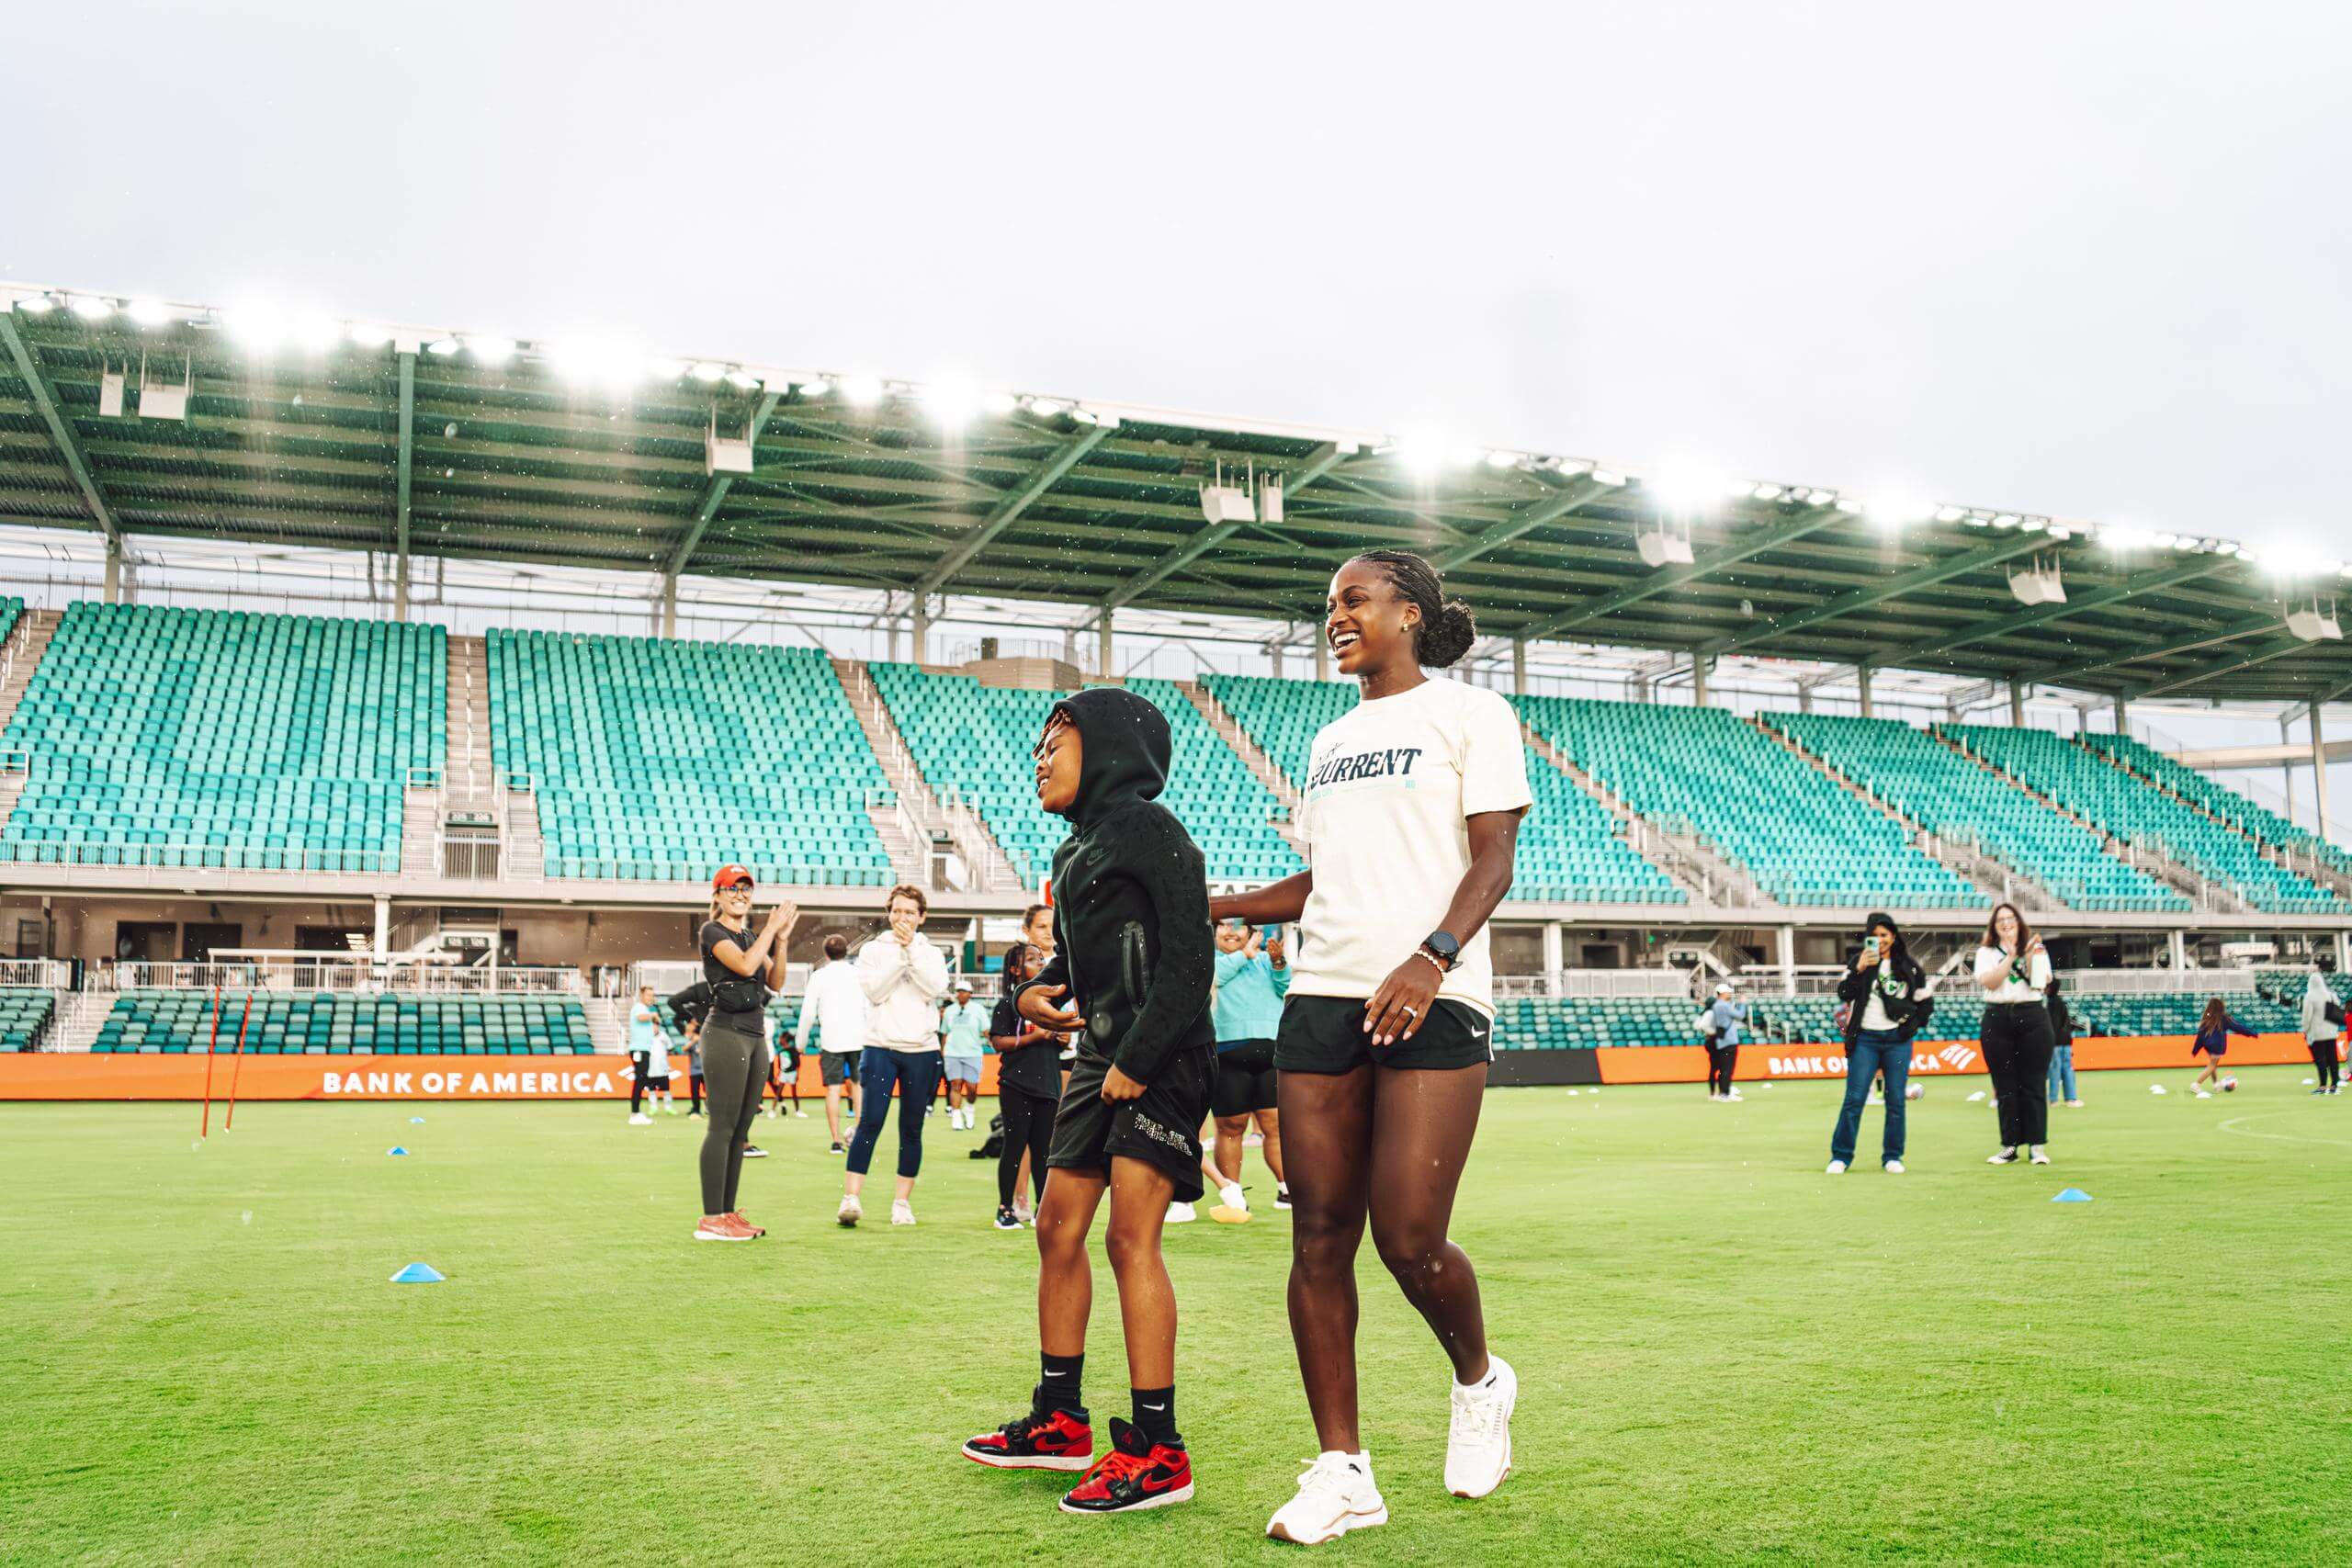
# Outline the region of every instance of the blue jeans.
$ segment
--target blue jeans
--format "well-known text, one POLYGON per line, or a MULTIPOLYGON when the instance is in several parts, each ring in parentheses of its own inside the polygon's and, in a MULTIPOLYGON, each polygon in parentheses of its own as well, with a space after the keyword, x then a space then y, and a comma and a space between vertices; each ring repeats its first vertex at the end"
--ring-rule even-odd
POLYGON ((2049 1099, 2052 1101, 2064 1100, 2071 1101, 2076 1098, 2075 1072, 2073 1061, 2073 1048, 2071 1044, 2062 1044, 2054 1047, 2049 1076, 2049 1099))
POLYGON ((1885 1077, 1885 1093, 1883 1160, 1900 1160, 1905 1148, 1907 1076, 1912 1055, 1910 1044, 1893 1032, 1862 1031, 1849 1048, 1844 1099, 1832 1138, 1832 1158, 1850 1164, 1854 1156, 1862 1117, 1873 1077, 1883 1070, 1885 1077))
POLYGON ((922 1123, 942 1079, 943 1061, 940 1052, 906 1052, 869 1045, 864 1049, 860 1066, 861 1109, 847 1157, 847 1171, 865 1175, 892 1102, 893 1087, 899 1090, 899 1109, 898 1176, 910 1179, 920 1174, 922 1153, 922 1123))

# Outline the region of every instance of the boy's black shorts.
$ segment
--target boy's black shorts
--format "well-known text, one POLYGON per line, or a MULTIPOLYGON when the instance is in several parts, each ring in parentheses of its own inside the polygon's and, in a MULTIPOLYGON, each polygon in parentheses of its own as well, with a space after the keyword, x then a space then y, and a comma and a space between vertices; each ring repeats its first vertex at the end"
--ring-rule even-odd
POLYGON ((1212 1097, 1213 1111, 1217 1117, 1228 1118, 1276 1108, 1276 1075, 1274 1067, 1274 1042, 1270 1039, 1244 1040, 1216 1054, 1216 1073, 1212 1097))
POLYGON ((1446 998, 1436 999, 1428 1019, 1412 1037, 1377 1049, 1362 1029, 1367 999, 1293 995, 1286 998, 1275 1046, 1275 1066, 1282 1072, 1340 1074, 1367 1064, 1396 1068, 1453 1069, 1487 1064, 1492 1060, 1493 1021, 1467 1004, 1446 998))
POLYGON ((1199 1130, 1209 1110, 1216 1067, 1213 1049, 1205 1046, 1176 1051, 1137 1099, 1113 1104, 1100 1095, 1111 1064, 1091 1053, 1080 1053, 1056 1116, 1046 1167, 1108 1176, 1110 1158, 1122 1156, 1142 1159, 1171 1177, 1174 1201, 1192 1201, 1204 1195, 1199 1130))

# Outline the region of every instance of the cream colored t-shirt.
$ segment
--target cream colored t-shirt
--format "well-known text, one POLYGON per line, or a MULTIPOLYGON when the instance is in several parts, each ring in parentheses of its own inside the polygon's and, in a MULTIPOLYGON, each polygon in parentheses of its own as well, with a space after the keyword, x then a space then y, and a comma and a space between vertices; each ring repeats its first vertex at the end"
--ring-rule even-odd
MULTIPOLYGON (((1302 917, 1290 994, 1364 998, 1442 923, 1470 862, 1465 818, 1472 815, 1531 807, 1523 739, 1515 712, 1500 694, 1445 679, 1430 679, 1403 694, 1364 703, 1317 732, 1296 818, 1315 882, 1302 917)), ((1484 927, 1462 947, 1460 962, 1443 979, 1438 994, 1494 1016, 1489 935, 1484 927)))

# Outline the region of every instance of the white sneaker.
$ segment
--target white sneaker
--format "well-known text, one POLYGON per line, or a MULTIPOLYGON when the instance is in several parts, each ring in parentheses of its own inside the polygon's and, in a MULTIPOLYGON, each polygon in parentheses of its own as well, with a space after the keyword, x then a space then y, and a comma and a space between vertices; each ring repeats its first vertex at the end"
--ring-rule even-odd
POLYGON ((1297 1494, 1273 1515, 1266 1529, 1269 1538, 1312 1545, 1335 1540, 1351 1530, 1386 1524, 1389 1515, 1374 1483, 1366 1456, 1327 1451, 1312 1461, 1297 1482, 1297 1494))
POLYGON ((890 1222, 893 1226, 912 1226, 918 1223, 909 1200, 900 1199, 893 1201, 890 1222))
POLYGON ((2201 1099, 2199 1100, 2211 1098, 2210 1091, 2200 1090, 2196 1091, 2195 1098, 2201 1099))
POLYGON ((2068 1108, 2078 1109, 2083 1107, 2084 1101, 2079 1099, 2073 1099, 2065 1102, 2068 1108))
POLYGON ((808 1119, 808 1112, 796 1108, 792 1112, 793 1117, 797 1119, 808 1119))
POLYGON ((837 1212, 837 1223, 844 1228, 854 1227, 863 1217, 862 1204, 858 1197, 845 1194, 837 1212))
POLYGON ((1886 1174, 1898 1175, 1905 1173, 1905 1168, 1900 1159, 1891 1159, 1883 1162, 1883 1170, 1886 1174))
POLYGON ((1735 1089, 1724 1097, 1726 1102, 1738 1102, 1743 1100, 1744 1096, 1735 1089))
POLYGON ((2047 1166, 2052 1162, 2042 1145, 2033 1145, 2030 1157, 2030 1163, 2039 1166, 2047 1166))
POLYGON ((652 1124, 652 1118, 642 1113, 633 1113, 628 1120, 628 1124, 635 1126, 649 1125, 652 1124))
POLYGON ((2017 1162, 2018 1156, 2018 1151, 2013 1147, 2006 1147, 1987 1158, 1987 1164, 2003 1165, 2017 1162))
POLYGON ((1882 1107, 1886 1103, 1881 1095, 1872 1092, 1866 1101, 1866 1105, 1871 1107, 1882 1107))
POLYGON ((1826 1168, 1826 1173, 1833 1176, 1845 1174, 1848 1168, 1847 1161, 1837 1159, 1832 1159, 1826 1168))
POLYGON ((1194 1222, 1197 1218, 1196 1211, 1191 1202, 1171 1202, 1166 1213, 1164 1224, 1171 1224, 1194 1222))
POLYGON ((1451 1419, 1445 1476, 1446 1490, 1457 1497, 1478 1498, 1492 1493, 1510 1472, 1511 1446, 1509 1424, 1517 1395, 1516 1374, 1507 1362, 1490 1356, 1489 1377, 1476 1387, 1453 1386, 1451 1400, 1451 1419))

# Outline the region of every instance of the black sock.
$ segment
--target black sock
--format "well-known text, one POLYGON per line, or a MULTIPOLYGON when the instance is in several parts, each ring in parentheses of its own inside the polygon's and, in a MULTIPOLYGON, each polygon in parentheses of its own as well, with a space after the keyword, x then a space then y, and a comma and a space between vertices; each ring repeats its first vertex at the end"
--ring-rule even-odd
POLYGON ((1036 1404, 1042 1410, 1065 1410, 1075 1415, 1085 1413, 1081 1398, 1081 1386, 1084 1355, 1058 1358, 1041 1352, 1041 1381, 1036 1395, 1036 1404))
POLYGON ((1148 1440, 1156 1444, 1176 1444, 1179 1440, 1174 1412, 1173 1386, 1151 1390, 1131 1389, 1131 1411, 1133 1422, 1148 1440))

